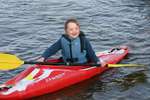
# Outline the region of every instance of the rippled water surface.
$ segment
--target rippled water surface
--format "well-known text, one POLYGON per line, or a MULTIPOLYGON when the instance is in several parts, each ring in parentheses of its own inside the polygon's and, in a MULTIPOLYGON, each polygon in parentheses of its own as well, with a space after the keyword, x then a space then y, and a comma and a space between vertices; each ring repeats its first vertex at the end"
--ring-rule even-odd
MULTIPOLYGON (((130 49, 130 55, 120 63, 128 63, 145 64, 145 67, 141 67, 127 68, 128 67, 117 68, 110 70, 105 73, 87 81, 81 83, 60 91, 55 93, 42 96, 37 98, 33 98, 33 100, 74 100, 150 100, 150 95, 149 97, 150 89, 150 61, 150 1, 148 0, 0 0, 0 52, 7 52, 12 53, 18 56, 24 60, 34 60, 42 54, 45 49, 55 41, 64 33, 63 26, 64 22, 70 17, 74 17, 78 19, 81 25, 81 28, 85 33, 90 40, 92 44, 95 51, 102 51, 114 47, 122 45, 127 45, 130 49)), ((27 67, 29 67, 25 65, 15 70, 3 72, 4 71, 0 71, 0 83, 2 83, 19 73, 27 67)))

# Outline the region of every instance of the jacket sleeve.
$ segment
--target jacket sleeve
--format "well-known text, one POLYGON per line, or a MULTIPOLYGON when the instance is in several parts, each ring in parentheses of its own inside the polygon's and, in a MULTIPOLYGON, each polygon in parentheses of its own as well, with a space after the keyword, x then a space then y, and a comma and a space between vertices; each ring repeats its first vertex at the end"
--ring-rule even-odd
POLYGON ((88 39, 86 37, 85 40, 85 47, 87 52, 87 56, 89 60, 95 63, 99 62, 99 60, 95 53, 95 52, 92 47, 88 39))
POLYGON ((42 58, 43 57, 46 59, 51 56, 55 54, 55 53, 61 49, 61 39, 59 39, 59 40, 55 42, 55 43, 45 50, 46 51, 42 54, 42 58))

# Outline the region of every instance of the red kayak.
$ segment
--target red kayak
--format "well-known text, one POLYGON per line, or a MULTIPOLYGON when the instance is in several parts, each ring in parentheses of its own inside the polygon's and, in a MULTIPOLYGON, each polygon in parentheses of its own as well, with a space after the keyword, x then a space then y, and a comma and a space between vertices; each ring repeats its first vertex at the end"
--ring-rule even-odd
MULTIPOLYGON (((64 66, 44 65, 35 65, 30 67, 29 67, 25 70, 13 78, 4 83, 5 84, 0 85, 0 100, 14 100, 31 98, 37 96, 39 96, 45 94, 54 92, 69 86, 80 82, 88 79, 98 74, 100 74, 109 69, 108 67, 104 67, 88 66, 64 66)), ((115 48, 113 49, 107 50, 103 52, 98 52, 97 55, 102 60, 108 63, 109 64, 113 64, 117 63, 123 59, 128 53, 128 48, 115 48)), ((49 60, 49 62, 60 62, 60 60, 49 60)))

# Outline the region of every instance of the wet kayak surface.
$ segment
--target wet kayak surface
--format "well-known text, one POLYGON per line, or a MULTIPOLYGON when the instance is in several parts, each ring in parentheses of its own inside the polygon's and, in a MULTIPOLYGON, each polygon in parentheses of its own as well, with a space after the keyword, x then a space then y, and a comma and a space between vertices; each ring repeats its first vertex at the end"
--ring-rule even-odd
MULTIPOLYGON (((133 0, 135 1, 127 0, 94 0, 96 1, 86 0, 82 1, 76 0, 67 0, 69 1, 61 0, 57 0, 53 1, 47 0, 6 0, 1 0, 0 3, 0 51, 12 53, 16 55, 25 60, 34 60, 43 53, 46 48, 54 42, 64 33, 63 27, 64 21, 70 17, 74 17, 78 19, 81 25, 81 28, 85 33, 90 40, 92 44, 95 51, 101 51, 106 50, 110 48, 122 45, 126 45, 130 48, 128 57, 120 63, 128 63, 145 64, 145 67, 141 67, 127 68, 125 67, 112 69, 101 75, 94 78, 58 92, 51 94, 42 96, 37 98, 33 98, 33 100, 43 100, 47 98, 66 100, 107 100, 115 99, 116 100, 124 99, 127 100, 149 100, 150 84, 149 62, 150 58, 150 44, 149 36, 150 30, 149 28, 150 24, 150 0, 133 0)), ((15 70, 9 71, 4 72, 0 71, 0 83, 2 83, 19 73, 27 67, 27 65, 23 65, 23 66, 15 70)), ((60 55, 59 53, 53 57, 57 57, 60 55)))

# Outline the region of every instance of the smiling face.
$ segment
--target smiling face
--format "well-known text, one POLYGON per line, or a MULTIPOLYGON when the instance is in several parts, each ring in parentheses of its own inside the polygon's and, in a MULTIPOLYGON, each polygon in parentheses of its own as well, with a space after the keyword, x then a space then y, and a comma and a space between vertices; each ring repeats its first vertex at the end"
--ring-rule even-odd
POLYGON ((65 24, 65 31, 67 35, 71 38, 77 38, 79 36, 80 32, 80 27, 78 23, 75 19, 72 19, 68 20, 65 24))
POLYGON ((80 32, 80 28, 79 27, 76 23, 71 22, 69 23, 68 23, 66 31, 67 35, 71 38, 75 38, 79 36, 80 32))

